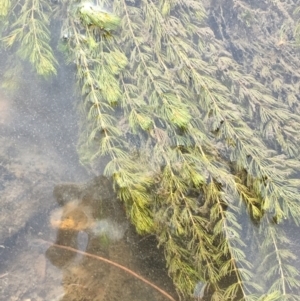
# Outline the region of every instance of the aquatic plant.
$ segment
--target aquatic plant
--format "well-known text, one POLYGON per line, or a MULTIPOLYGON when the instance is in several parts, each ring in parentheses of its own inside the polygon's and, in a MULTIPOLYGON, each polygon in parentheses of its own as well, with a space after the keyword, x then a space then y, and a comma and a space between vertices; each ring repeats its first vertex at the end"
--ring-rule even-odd
MULTIPOLYGON (((39 74, 47 77, 56 73, 57 62, 53 50, 49 45, 51 31, 50 20, 61 23, 61 35, 58 48, 65 54, 67 62, 76 66, 76 77, 83 99, 80 104, 83 113, 78 149, 83 163, 93 167, 100 158, 107 161, 104 173, 113 179, 118 196, 125 204, 128 216, 140 234, 153 233, 164 248, 167 265, 180 296, 185 298, 192 297, 198 282, 206 283, 204 295, 211 300, 299 300, 299 271, 293 266, 297 259, 288 229, 298 227, 300 219, 299 188, 299 138, 300 133, 299 100, 299 9, 294 1, 197 0, 97 0, 90 2, 75 0, 48 1, 44 0, 5 0, 0 6, 3 47, 12 48, 14 66, 21 66, 20 61, 29 61, 39 74)), ((15 73, 8 69, 7 80, 12 78, 15 73)))

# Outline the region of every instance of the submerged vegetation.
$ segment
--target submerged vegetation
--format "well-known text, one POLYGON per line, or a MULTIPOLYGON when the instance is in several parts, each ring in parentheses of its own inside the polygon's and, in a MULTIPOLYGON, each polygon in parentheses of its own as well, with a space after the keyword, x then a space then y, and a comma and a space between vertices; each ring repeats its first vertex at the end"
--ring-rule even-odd
POLYGON ((22 72, 23 63, 30 63, 39 75, 47 77, 55 75, 57 66, 55 43, 64 54, 68 63, 76 66, 76 77, 82 96, 80 106, 83 113, 78 150, 83 163, 96 166, 98 159, 106 160, 105 175, 112 178, 119 197, 125 204, 128 216, 140 234, 153 233, 164 250, 168 269, 180 296, 186 299, 195 297, 197 283, 205 283, 202 293, 207 300, 256 300, 267 301, 300 299, 300 276, 295 264, 298 258, 293 249, 288 230, 300 224, 299 140, 300 136, 299 89, 300 8, 294 0, 268 0, 264 1, 234 0, 112 0, 81 1, 77 0, 1 0, 0 5, 1 46, 9 50, 7 71, 3 76, 6 87, 13 85, 14 77, 22 72), (61 36, 56 41, 51 35, 58 23, 61 27, 61 36))

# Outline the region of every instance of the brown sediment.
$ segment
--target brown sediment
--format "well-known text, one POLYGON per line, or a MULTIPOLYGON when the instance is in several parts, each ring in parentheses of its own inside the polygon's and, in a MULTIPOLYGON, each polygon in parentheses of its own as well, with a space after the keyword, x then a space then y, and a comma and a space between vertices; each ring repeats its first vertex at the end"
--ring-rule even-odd
POLYGON ((89 207, 83 205, 77 200, 65 204, 63 208, 60 208, 53 211, 50 217, 50 223, 51 227, 56 228, 62 230, 67 230, 82 231, 86 230, 92 226, 93 218, 89 207))

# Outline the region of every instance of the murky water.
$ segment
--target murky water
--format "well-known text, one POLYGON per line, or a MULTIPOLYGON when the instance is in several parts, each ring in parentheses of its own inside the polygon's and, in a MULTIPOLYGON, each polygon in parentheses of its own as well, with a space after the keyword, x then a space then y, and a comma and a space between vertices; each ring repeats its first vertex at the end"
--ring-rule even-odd
POLYGON ((29 73, 19 90, 11 94, 1 90, 0 97, 0 191, 0 301, 34 301, 133 300, 167 300, 171 298, 163 294, 157 287, 176 296, 166 271, 162 252, 156 248, 156 243, 153 237, 142 238, 137 235, 127 221, 121 204, 116 200, 112 190, 106 190, 110 185, 105 178, 88 174, 80 164, 76 152, 77 128, 76 111, 74 107, 75 99, 73 94, 72 73, 66 69, 59 71, 58 77, 46 82, 38 82, 29 73), (101 192, 103 180, 105 188, 101 192))

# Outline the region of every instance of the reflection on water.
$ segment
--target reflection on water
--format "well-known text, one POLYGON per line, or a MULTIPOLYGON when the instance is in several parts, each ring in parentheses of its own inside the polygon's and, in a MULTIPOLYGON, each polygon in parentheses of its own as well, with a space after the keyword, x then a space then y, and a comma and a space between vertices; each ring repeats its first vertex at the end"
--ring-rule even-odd
POLYGON ((133 270, 166 291, 174 291, 165 270, 165 265, 161 251, 157 250, 155 240, 151 237, 141 240, 128 223, 122 206, 115 198, 109 181, 103 177, 97 177, 87 182, 90 177, 79 164, 76 152, 77 131, 76 112, 72 108, 71 80, 63 73, 50 83, 39 85, 28 76, 26 85, 12 97, 8 95, 0 97, 0 260, 0 301, 58 301, 109 300, 169 300, 163 294, 128 272, 133 270), (128 269, 126 272, 112 263, 120 264, 128 269), (108 258, 111 263, 106 262, 98 258, 108 258), (67 184, 58 184, 69 180, 67 184))

